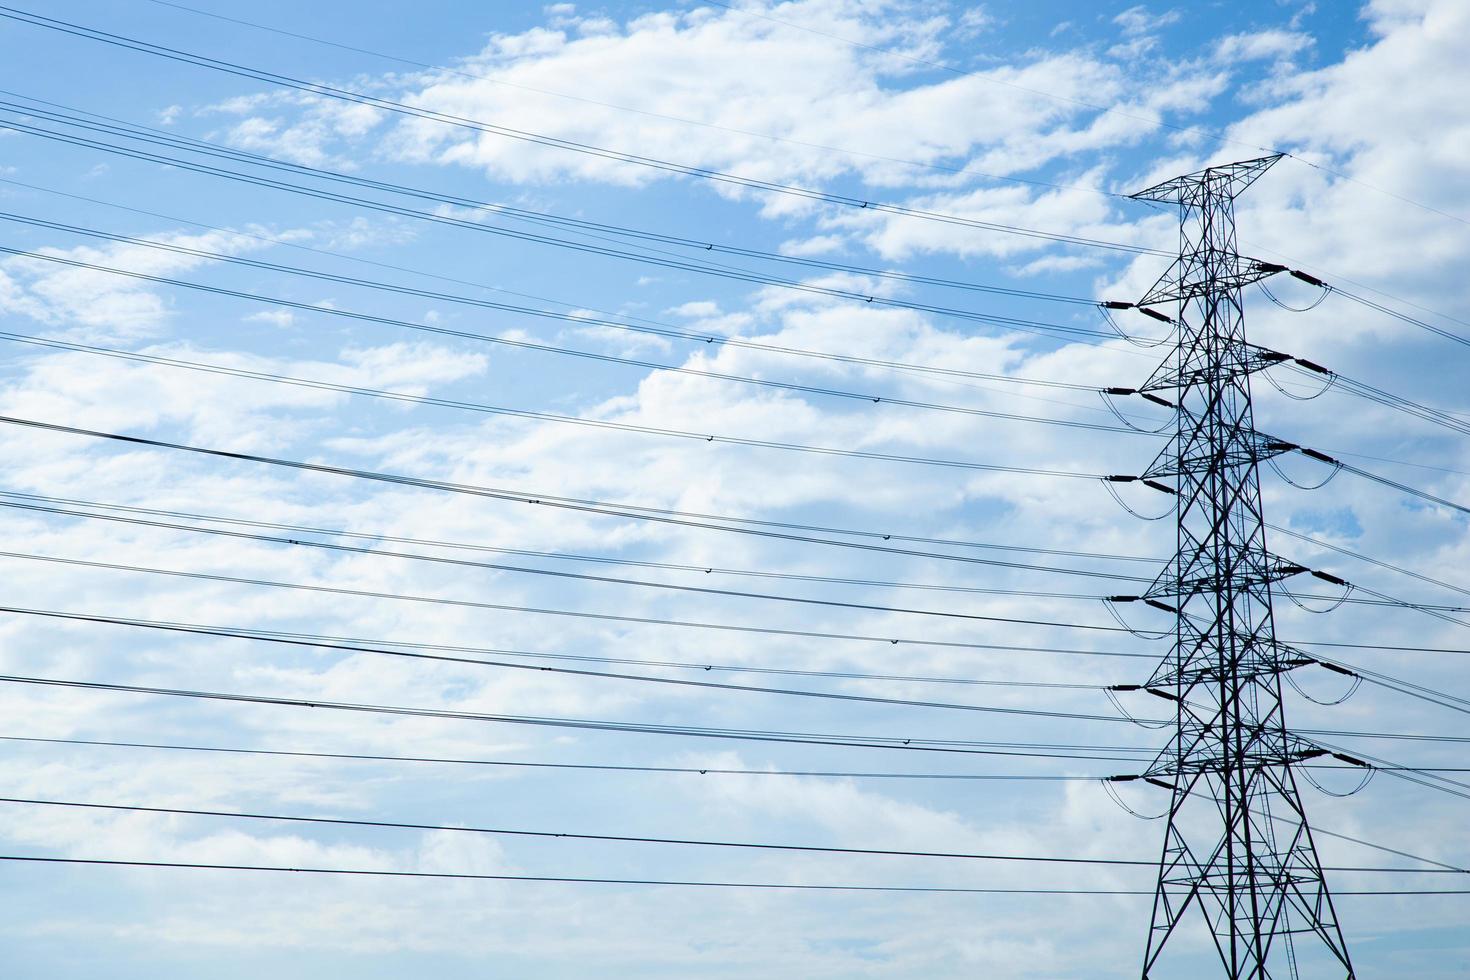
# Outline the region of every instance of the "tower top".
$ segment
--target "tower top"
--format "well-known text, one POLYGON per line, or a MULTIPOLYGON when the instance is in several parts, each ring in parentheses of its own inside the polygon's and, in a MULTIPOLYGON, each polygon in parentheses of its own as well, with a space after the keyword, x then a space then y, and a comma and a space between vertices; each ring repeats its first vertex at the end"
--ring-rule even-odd
POLYGON ((1202 193, 1208 193, 1213 197, 1233 198, 1251 184, 1263 173, 1281 159, 1284 154, 1277 153, 1258 158, 1210 167, 1194 173, 1173 178, 1130 195, 1132 199, 1171 203, 1187 206, 1199 199, 1202 193))

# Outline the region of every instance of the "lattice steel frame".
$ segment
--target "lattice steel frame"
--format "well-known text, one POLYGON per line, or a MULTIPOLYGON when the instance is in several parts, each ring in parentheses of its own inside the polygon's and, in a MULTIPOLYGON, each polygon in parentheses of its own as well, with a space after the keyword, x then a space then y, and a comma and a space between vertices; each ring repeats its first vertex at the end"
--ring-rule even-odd
POLYGON ((1283 715, 1281 673, 1296 665, 1275 641, 1272 584, 1305 569, 1272 557, 1266 549, 1258 474, 1259 462, 1287 448, 1255 433, 1249 375, 1267 364, 1245 340, 1241 288, 1280 269, 1243 258, 1237 252, 1233 199, 1280 158, 1270 156, 1203 170, 1150 187, 1132 197, 1180 206, 1180 257, 1138 305, 1178 304, 1178 338, 1173 354, 1140 389, 1177 403, 1177 433, 1143 476, 1176 488, 1177 553, 1143 597, 1176 612, 1175 644, 1146 687, 1176 704, 1176 732, 1145 775, 1173 787, 1143 968, 1147 980, 1191 905, 1200 908, 1228 978, 1297 976, 1294 936, 1314 935, 1352 980, 1353 970, 1291 768, 1311 749, 1288 733, 1283 715))

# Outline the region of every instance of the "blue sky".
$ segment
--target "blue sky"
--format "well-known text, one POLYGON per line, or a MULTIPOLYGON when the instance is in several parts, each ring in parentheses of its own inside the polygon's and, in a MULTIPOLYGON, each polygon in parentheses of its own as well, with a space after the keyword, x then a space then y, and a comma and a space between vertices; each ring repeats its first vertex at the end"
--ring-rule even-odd
MULTIPOLYGON (((0 212, 174 246, 174 252, 3 218, 0 247, 212 287, 214 293, 24 256, 0 257, 0 414, 201 446, 549 495, 951 541, 1164 560, 1173 527, 1128 516, 1097 481, 812 453, 627 430, 636 427, 908 457, 1099 474, 1138 472, 1158 450, 1158 437, 1124 432, 1092 388, 1140 384, 1164 352, 1092 335, 1107 328, 1094 307, 778 263, 515 218, 507 208, 858 267, 1083 299, 1137 299, 1166 267, 1176 218, 1118 196, 1210 163, 1290 151, 1239 203, 1241 246, 1462 334, 1466 301, 1465 8, 1454 0, 1151 5, 817 0, 699 4, 252 3, 56 0, 35 12, 114 34, 553 139, 966 220, 964 225, 814 202, 348 104, 4 19, 0 212), (225 179, 20 131, 115 138, 40 118, 38 110, 149 129, 147 140, 196 139, 312 168, 435 192, 437 201, 277 175, 453 220, 437 221, 225 179), (592 253, 605 248, 801 281, 801 290, 592 253), (964 377, 781 354, 775 346, 944 368, 964 377), (185 370, 157 358, 325 383, 336 390, 185 370), (977 221, 1123 245, 1110 250, 983 229, 977 221), (198 251, 316 271, 335 281, 213 260, 198 251), (890 404, 896 400, 1044 418, 1064 425, 890 404), (1050 325, 1014 331, 934 307, 1050 325), (561 238, 572 249, 477 231, 475 226, 561 238), (391 391, 419 402, 348 395, 343 386, 391 391), (343 283, 344 276, 418 290, 410 295, 343 283), (668 331, 751 342, 692 344, 668 331)), ((1166 646, 1118 630, 1097 596, 1133 590, 1112 580, 830 547, 377 483, 0 425, 4 504, 62 497, 89 517, 4 507, 6 606, 408 644, 646 662, 570 665, 668 678, 1107 716, 1086 721, 715 690, 290 646, 12 614, 0 619, 4 675, 498 714, 857 736, 1119 746, 1110 760, 973 755, 529 727, 0 683, 0 797, 621 835, 879 848, 1153 859, 1163 827, 1122 812, 1092 779, 965 780, 642 772, 370 761, 47 743, 43 739, 675 769, 1090 777, 1130 771, 1161 735, 1122 721, 1096 686, 1142 680, 1166 646), (1071 624, 1074 628, 764 601, 377 556, 97 519, 119 506, 190 514, 148 520, 672 584, 1071 624), (775 628, 771 635, 485 609, 464 602, 775 628), (1006 682, 978 685, 678 669, 669 662, 1006 682), (355 595, 40 561, 34 555, 353 590, 355 595), (362 594, 450 598, 452 606, 362 594)), ((381 879, 0 863, 9 975, 28 977, 918 977, 1136 975, 1150 908, 1141 897, 710 891, 647 886, 381 879)), ((1056 868, 933 859, 763 852, 282 823, 0 803, 0 854, 534 876, 989 888, 1150 888, 1148 868, 1056 868)), ((1319 397, 1309 376, 1276 369, 1255 381, 1259 428, 1451 500, 1470 500, 1470 469, 1461 437, 1335 389, 1319 397)), ((1300 314, 1247 294, 1250 339, 1435 408, 1464 415, 1463 347, 1336 295, 1300 314)), ((1271 523, 1463 588, 1464 516, 1346 474, 1310 493, 1263 469, 1271 523)), ((1343 896, 1338 908, 1360 975, 1459 976, 1468 960, 1463 898, 1343 896)), ((1463 800, 1382 776, 1345 799, 1303 787, 1315 826, 1465 866, 1463 800)), ((1282 638, 1464 650, 1463 625, 1407 610, 1349 603, 1321 616, 1279 600, 1282 638)), ((1335 707, 1289 692, 1288 717, 1303 728, 1455 735, 1457 714, 1369 685, 1335 707)), ((1391 596, 1456 605, 1464 593, 1273 532, 1277 553, 1391 596)), ((1470 678, 1454 653, 1340 649, 1341 660, 1464 697, 1470 678)), ((1153 563, 911 542, 902 547, 1149 577, 1153 563)), ((1418 766, 1456 766, 1454 744, 1341 738, 1351 749, 1418 766)), ((1451 887, 1449 878, 1339 873, 1333 888, 1451 887)), ((1396 865, 1391 855, 1324 837, 1325 864, 1396 865)), ((1195 975, 1212 958, 1192 933, 1176 949, 1172 975, 1195 975)), ((1330 702, 1341 679, 1320 670, 1299 678, 1304 693, 1330 702)), ((1128 506, 1156 516, 1168 502, 1124 486, 1128 506)), ((1317 299, 1302 282, 1272 284, 1289 307, 1317 299)), ((1307 485, 1325 474, 1297 456, 1280 470, 1307 485)), ((1147 404, 1117 402, 1131 423, 1164 422, 1147 404)), ((1127 785, 1125 803, 1147 814, 1165 801, 1127 785)), ((1167 619, 1124 606, 1129 625, 1166 629, 1167 619)), ((1123 312, 1124 328, 1149 335, 1154 322, 1123 312)))

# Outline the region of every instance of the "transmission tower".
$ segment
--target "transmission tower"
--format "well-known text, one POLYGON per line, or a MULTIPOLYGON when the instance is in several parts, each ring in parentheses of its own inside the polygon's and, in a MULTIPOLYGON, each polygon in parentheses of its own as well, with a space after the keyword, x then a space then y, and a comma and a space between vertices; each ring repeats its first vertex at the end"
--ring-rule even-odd
POLYGON ((1258 474, 1258 463, 1292 447, 1255 432, 1249 376, 1281 358, 1245 342, 1241 289, 1282 269, 1237 253, 1233 199, 1280 158, 1269 156, 1183 175, 1132 195, 1135 199, 1173 204, 1180 208, 1180 256, 1136 306, 1177 305, 1177 342, 1172 354, 1137 391, 1177 406, 1176 434, 1140 479, 1176 495, 1177 554, 1140 599, 1175 614, 1173 649, 1144 687, 1176 704, 1174 736, 1147 771, 1146 778, 1173 790, 1142 974, 1148 980, 1180 923, 1198 908, 1230 980, 1298 976, 1297 941, 1309 939, 1352 979, 1352 967, 1300 798, 1292 765, 1323 753, 1288 733, 1283 713, 1281 676, 1302 661, 1275 641, 1272 584, 1307 569, 1272 556, 1266 549, 1258 474))

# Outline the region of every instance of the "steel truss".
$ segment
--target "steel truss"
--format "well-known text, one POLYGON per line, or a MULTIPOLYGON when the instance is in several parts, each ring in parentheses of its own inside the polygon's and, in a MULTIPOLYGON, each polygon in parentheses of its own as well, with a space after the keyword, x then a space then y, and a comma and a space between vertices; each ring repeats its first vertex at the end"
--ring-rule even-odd
POLYGON ((1228 978, 1297 977, 1296 942, 1312 936, 1352 980, 1353 970, 1300 797, 1292 765, 1322 753, 1288 733, 1283 713, 1281 675, 1303 661, 1275 640, 1272 585, 1306 569, 1271 556, 1266 547, 1258 472, 1260 462, 1292 447, 1255 432, 1249 375, 1271 363, 1245 341, 1241 289, 1281 268, 1242 257, 1237 250, 1233 199, 1280 158, 1272 155, 1180 176, 1133 195, 1136 199, 1174 204, 1180 208, 1180 256, 1137 306, 1177 304, 1177 340, 1171 357, 1138 389, 1177 405, 1177 432, 1142 477, 1176 492, 1177 553, 1142 598, 1176 613, 1175 643, 1145 687, 1176 704, 1175 733, 1145 775, 1173 789, 1142 973, 1148 979, 1192 906, 1201 912, 1228 978))

